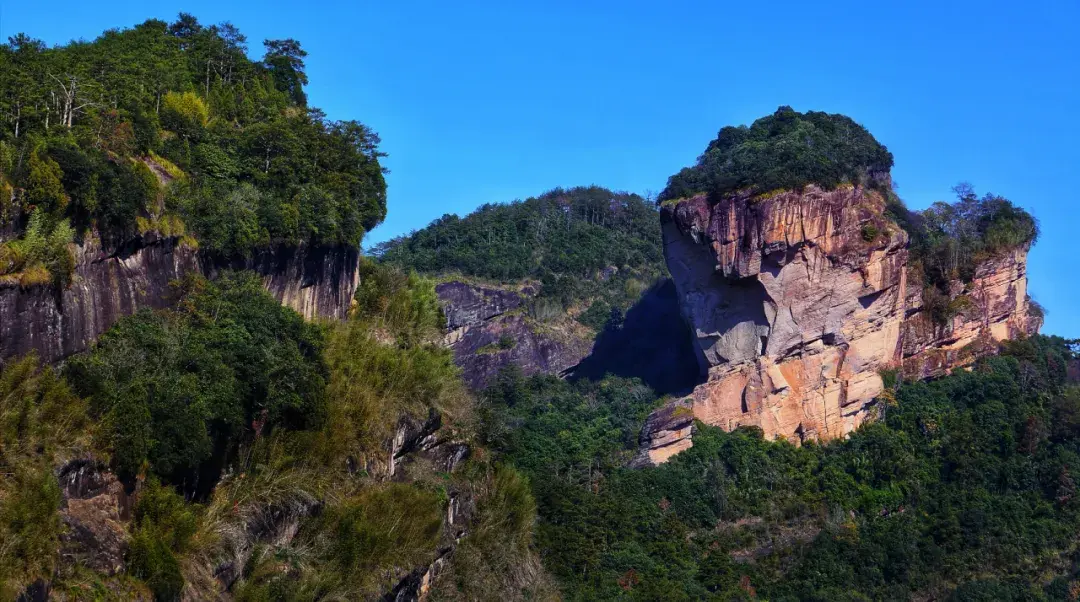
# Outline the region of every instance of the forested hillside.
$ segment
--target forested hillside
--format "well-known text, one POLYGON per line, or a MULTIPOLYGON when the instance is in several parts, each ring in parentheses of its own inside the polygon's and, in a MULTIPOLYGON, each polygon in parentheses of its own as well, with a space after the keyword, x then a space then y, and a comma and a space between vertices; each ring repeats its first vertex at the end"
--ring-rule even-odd
POLYGON ((181 599, 292 600, 376 599, 393 590, 410 599, 437 571, 441 578, 433 592, 440 600, 473 599, 480 595, 549 599, 553 592, 531 549, 534 502, 521 475, 472 442, 473 407, 447 351, 434 343, 442 334, 432 283, 388 269, 364 290, 355 313, 345 324, 312 325, 265 293, 256 276, 228 273, 213 283, 196 276, 178 286, 174 310, 141 312, 120 321, 87 353, 74 358, 60 371, 38 365, 33 356, 7 364, 0 373, 0 594, 5 601, 25 592, 50 592, 54 598, 73 600, 181 599))
POLYGON ((78 41, 52 48, 22 33, 0 46, 0 114, 5 125, 0 133, 0 224, 0 273, 28 285, 51 280, 63 282, 73 268, 65 244, 93 235, 114 246, 146 232, 179 237, 209 253, 227 257, 250 255, 254 250, 276 244, 358 245, 364 233, 385 217, 385 189, 376 134, 360 122, 332 120, 305 101, 305 52, 296 40, 264 40, 265 53, 259 62, 248 58, 248 39, 232 24, 206 25, 183 13, 172 23, 152 19, 129 29, 110 30, 91 42, 78 41))
POLYGON ((658 278, 666 273, 662 254, 657 210, 642 197, 593 186, 554 190, 526 200, 505 204, 486 204, 463 218, 447 214, 423 229, 380 245, 373 253, 383 261, 439 277, 464 276, 499 282, 512 282, 526 279, 538 281, 549 313, 561 313, 577 305, 587 307, 581 321, 599 331, 614 313, 616 320, 658 278))
POLYGON ((552 378, 522 379, 509 372, 486 394, 484 438, 529 476, 538 505, 537 540, 545 566, 559 578, 566 599, 703 600, 1073 600, 1078 587, 1076 528, 1079 519, 1075 476, 1080 468, 1080 387, 1066 375, 1076 364, 1075 343, 1056 338, 1038 337, 1007 345, 1002 356, 983 360, 973 370, 928 383, 890 383, 881 420, 857 430, 849 439, 824 445, 767 442, 752 428, 727 433, 700 424, 693 447, 661 467, 636 470, 623 467, 636 450, 638 428, 655 399, 641 384, 619 379, 573 386, 552 378))

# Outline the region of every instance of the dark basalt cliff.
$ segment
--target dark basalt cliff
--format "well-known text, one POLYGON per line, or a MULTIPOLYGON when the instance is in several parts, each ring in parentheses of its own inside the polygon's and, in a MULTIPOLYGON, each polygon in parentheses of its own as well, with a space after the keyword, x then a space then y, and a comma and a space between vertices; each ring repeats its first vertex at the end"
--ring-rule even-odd
POLYGON ((0 360, 35 351, 43 361, 53 362, 86 349, 101 334, 120 318, 144 308, 163 308, 173 299, 171 283, 190 273, 214 274, 224 269, 251 269, 262 275, 266 289, 284 303, 310 319, 317 317, 340 319, 346 316, 358 282, 357 270, 358 250, 350 247, 318 248, 281 248, 264 251, 249 259, 221 263, 202 256, 197 250, 184 246, 175 238, 163 238, 150 235, 133 240, 116 251, 105 250, 95 237, 75 247, 76 268, 70 285, 59 291, 53 286, 21 287, 17 281, 0 279, 0 360))

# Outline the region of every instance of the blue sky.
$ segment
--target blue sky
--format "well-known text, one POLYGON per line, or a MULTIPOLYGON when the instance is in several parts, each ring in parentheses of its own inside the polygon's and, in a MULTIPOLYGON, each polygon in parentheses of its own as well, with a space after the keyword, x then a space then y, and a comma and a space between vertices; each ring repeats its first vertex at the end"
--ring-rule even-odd
POLYGON ((295 37, 308 49, 309 97, 333 118, 359 119, 381 133, 389 175, 389 217, 366 241, 368 245, 417 228, 445 213, 465 214, 480 204, 529 197, 556 186, 594 184, 641 193, 662 189, 668 176, 693 161, 722 125, 748 123, 780 106, 845 113, 865 125, 897 158, 893 174, 902 197, 915 209, 950 196, 949 188, 960 180, 1010 198, 1040 218, 1043 234, 1030 259, 1031 291, 1050 310, 1045 332, 1080 338, 1080 313, 1073 310, 1080 286, 1076 257, 1080 252, 1080 188, 1076 182, 1080 160, 1080 36, 1076 33, 1080 4, 1075 0, 1012 2, 650 2, 318 2, 125 2, 35 2, 0 0, 0 35, 23 31, 51 43, 94 37, 106 28, 132 25, 150 17, 171 19, 182 9, 209 23, 230 20, 248 35, 252 54, 261 55, 261 39, 295 37))

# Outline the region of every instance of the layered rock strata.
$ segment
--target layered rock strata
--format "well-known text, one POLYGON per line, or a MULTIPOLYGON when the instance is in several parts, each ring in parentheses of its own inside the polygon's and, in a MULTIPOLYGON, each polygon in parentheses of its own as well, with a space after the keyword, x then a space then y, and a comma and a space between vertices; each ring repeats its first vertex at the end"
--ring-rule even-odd
MULTIPOLYGON (((761 197, 735 193, 715 202, 704 195, 666 204, 661 213, 666 259, 679 294, 681 310, 692 330, 699 363, 709 378, 688 397, 695 419, 730 430, 742 425, 759 426, 768 438, 831 439, 847 435, 871 415, 876 398, 883 388, 882 370, 898 369, 918 379, 942 374, 996 348, 994 342, 1037 331, 1040 321, 1030 315, 1026 284, 1026 249, 1018 249, 982 263, 972 283, 955 283, 951 296, 961 310, 947 325, 936 324, 922 309, 922 283, 908 265, 908 236, 885 216, 885 200, 877 192, 852 186, 827 192, 811 186, 801 192, 782 192, 761 197)), ((642 435, 643 453, 660 462, 673 455, 652 446, 655 435, 648 427, 642 435)))

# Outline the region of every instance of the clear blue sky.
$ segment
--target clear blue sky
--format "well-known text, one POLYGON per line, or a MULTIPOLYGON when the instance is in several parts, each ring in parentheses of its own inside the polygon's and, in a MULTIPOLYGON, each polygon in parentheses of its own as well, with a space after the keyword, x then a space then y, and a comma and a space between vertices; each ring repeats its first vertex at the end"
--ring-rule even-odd
POLYGON ((0 35, 22 31, 51 43, 94 37, 106 28, 132 25, 152 16, 170 20, 182 8, 208 23, 230 20, 248 35, 252 54, 261 55, 261 39, 295 37, 308 49, 309 99, 333 118, 356 118, 381 133, 389 175, 389 217, 364 243, 371 244, 420 227, 444 213, 466 214, 481 203, 525 198, 556 186, 595 184, 633 192, 660 191, 669 175, 692 162, 722 125, 748 123, 780 106, 845 113, 865 125, 897 157, 894 172, 901 196, 915 209, 950 196, 949 187, 964 179, 1025 206, 1041 220, 1043 234, 1030 259, 1031 291, 1050 311, 1045 332, 1080 338, 1080 312, 1074 311, 1080 291, 1080 187, 1075 180, 1080 171, 1080 4, 1075 0, 1012 2, 981 1, 835 2, 614 1, 610 2, 415 2, 115 1, 109 3, 0 0, 0 35))

